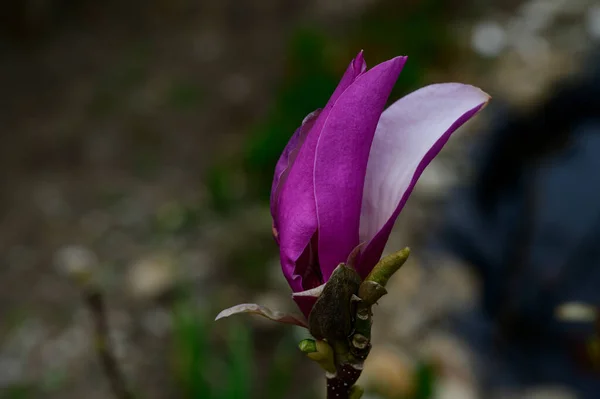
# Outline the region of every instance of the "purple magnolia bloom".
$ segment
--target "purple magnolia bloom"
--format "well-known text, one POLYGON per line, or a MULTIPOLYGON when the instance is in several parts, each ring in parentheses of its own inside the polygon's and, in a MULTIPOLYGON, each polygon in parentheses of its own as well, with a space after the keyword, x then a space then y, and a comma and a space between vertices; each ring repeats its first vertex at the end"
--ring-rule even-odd
MULTIPOLYGON (((273 218, 273 233, 279 246, 283 273, 294 293, 293 298, 307 318, 316 298, 305 293, 325 284, 338 264, 352 258, 352 264, 363 279, 379 261, 394 224, 423 170, 438 153, 454 131, 483 108, 489 99, 488 95, 476 87, 456 83, 436 84, 424 87, 398 100, 384 111, 390 93, 408 57, 395 57, 368 70, 361 51, 351 63, 325 107, 308 115, 287 144, 276 166, 271 196, 271 211, 273 218)), ((242 312, 256 313, 278 321, 306 326, 305 318, 273 311, 255 304, 242 304, 221 312, 219 318, 242 312)))
MULTIPOLYGON (((288 143, 276 166, 271 198, 274 234, 279 246, 283 273, 295 293, 312 289, 326 282, 338 264, 346 261, 352 252, 358 253, 354 265, 361 278, 366 277, 380 258, 395 221, 423 170, 438 153, 454 131, 479 111, 489 101, 489 95, 472 86, 454 83, 430 85, 401 98, 384 111, 385 103, 408 57, 395 57, 368 70, 361 52, 351 63, 325 107, 308 115, 288 143)), ((310 312, 311 302, 300 296, 294 296, 305 316, 310 312)))

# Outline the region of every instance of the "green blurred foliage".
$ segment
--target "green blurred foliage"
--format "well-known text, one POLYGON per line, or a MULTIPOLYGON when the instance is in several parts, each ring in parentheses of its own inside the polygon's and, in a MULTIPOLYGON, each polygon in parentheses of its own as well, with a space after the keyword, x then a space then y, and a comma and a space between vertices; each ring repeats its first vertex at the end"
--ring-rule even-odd
POLYGON ((36 386, 32 385, 20 384, 14 384, 16 385, 11 385, 3 389, 0 393, 0 399, 28 399, 33 398, 40 394, 39 390, 36 386))
POLYGON ((235 171, 231 169, 235 166, 231 165, 223 164, 219 164, 211 167, 205 177, 205 182, 209 194, 210 204, 214 210, 222 214, 226 214, 234 208, 235 204, 235 197, 233 187, 233 175, 235 171))
POLYGON ((427 84, 434 83, 426 81, 426 72, 436 68, 443 68, 446 63, 451 62, 455 47, 448 25, 448 18, 451 11, 451 4, 439 0, 404 1, 401 6, 395 2, 383 2, 361 17, 360 22, 350 40, 366 50, 371 65, 398 55, 405 55, 409 58, 390 97, 391 102, 405 94, 427 84))
POLYGON ((160 206, 156 211, 154 217, 152 230, 156 240, 162 240, 171 236, 190 233, 196 230, 201 224, 205 215, 205 211, 201 204, 192 201, 186 202, 171 201, 160 206))
POLYGON ((204 96, 202 88, 195 82, 191 81, 179 81, 173 83, 167 94, 167 104, 173 108, 181 110, 193 110, 200 106, 204 96))
MULTIPOLYGON (((273 399, 284 398, 292 388, 294 369, 297 365, 293 362, 297 357, 295 352, 296 344, 292 337, 284 337, 275 350, 275 354, 272 365, 267 377, 265 390, 266 392, 264 399, 273 399)), ((309 390, 305 394, 310 395, 309 390)))
POLYGON ((433 397, 434 393, 435 375, 435 371, 432 365, 426 362, 421 362, 417 370, 415 377, 415 388, 416 386, 415 394, 412 399, 429 399, 433 397))
POLYGON ((271 353, 264 354, 269 364, 264 381, 260 381, 257 365, 258 358, 255 349, 255 338, 249 328, 244 324, 231 321, 224 337, 225 350, 219 343, 215 343, 212 335, 215 324, 187 302, 182 302, 174 308, 173 315, 174 330, 173 361, 175 378, 181 391, 183 399, 250 399, 254 398, 281 399, 289 397, 294 367, 294 354, 295 346, 285 339, 275 346, 271 353))
POLYGON ((175 377, 182 391, 184 398, 212 398, 212 390, 206 377, 205 372, 209 366, 208 352, 209 342, 208 331, 206 321, 195 312, 189 305, 179 304, 173 309, 174 343, 174 361, 175 377))
POLYGON ((252 238, 252 242, 248 243, 245 249, 234 251, 228 256, 228 262, 231 266, 231 270, 234 274, 236 281, 246 287, 256 291, 260 291, 267 288, 269 277, 270 261, 274 255, 275 246, 271 237, 267 234, 263 235, 262 234, 252 238))
MULTIPOLYGON (((257 399, 310 398, 314 397, 312 379, 310 384, 298 384, 298 374, 304 374, 311 362, 296 351, 297 343, 293 334, 286 334, 275 343, 267 343, 268 351, 261 350, 259 340, 245 322, 234 318, 217 325, 208 316, 197 309, 185 298, 173 307, 173 365, 174 377, 181 392, 181 399, 257 399)), ((414 376, 414 395, 409 397, 385 399, 431 399, 434 393, 435 375, 434 366, 423 360, 418 366, 414 376)))

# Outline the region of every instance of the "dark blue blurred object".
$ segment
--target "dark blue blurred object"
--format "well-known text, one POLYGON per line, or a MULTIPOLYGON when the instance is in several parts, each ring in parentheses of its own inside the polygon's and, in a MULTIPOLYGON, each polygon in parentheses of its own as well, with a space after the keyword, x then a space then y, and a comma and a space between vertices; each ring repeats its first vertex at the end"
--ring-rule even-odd
POLYGON ((541 384, 562 384, 573 388, 584 398, 600 398, 600 373, 594 372, 581 352, 585 342, 593 332, 593 324, 575 324, 557 320, 554 313, 557 306, 565 302, 580 301, 600 306, 600 61, 597 57, 591 70, 557 88, 552 97, 528 114, 520 115, 512 111, 499 111, 484 146, 477 149, 475 158, 476 178, 471 186, 458 190, 451 198, 443 229, 436 239, 444 248, 473 266, 480 277, 483 285, 483 302, 475 312, 460 318, 459 329, 486 361, 483 379, 486 388, 509 386, 520 388, 541 384))

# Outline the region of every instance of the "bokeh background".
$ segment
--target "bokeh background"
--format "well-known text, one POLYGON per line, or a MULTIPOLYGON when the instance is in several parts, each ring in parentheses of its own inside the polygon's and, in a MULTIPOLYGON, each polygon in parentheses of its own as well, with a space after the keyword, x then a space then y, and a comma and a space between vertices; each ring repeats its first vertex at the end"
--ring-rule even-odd
MULTIPOLYGON (((579 76, 594 66, 594 46, 600 39, 600 2, 589 0, 320 0, 127 0, 5 0, 0 7, 0 171, 0 399, 34 398, 91 399, 113 397, 94 350, 92 318, 67 270, 89 266, 106 299, 114 349, 133 390, 141 399, 323 398, 324 385, 320 370, 295 349, 304 332, 246 315, 213 323, 217 311, 241 302, 255 302, 286 310, 294 309, 285 280, 280 274, 276 247, 272 238, 268 201, 273 167, 284 144, 306 114, 323 105, 352 57, 363 48, 369 66, 399 54, 410 56, 390 100, 429 83, 456 81, 478 85, 494 97, 490 106, 460 130, 425 172, 398 223, 389 245, 391 250, 411 245, 413 256, 393 280, 375 315, 374 348, 361 381, 368 389, 365 398, 468 398, 512 397, 579 398, 580 381, 540 376, 522 381, 489 382, 485 368, 515 373, 514 362, 500 362, 454 326, 453 316, 479 308, 488 286, 485 273, 478 273, 476 257, 463 256, 460 245, 446 245, 443 225, 464 222, 472 216, 446 217, 446 203, 462 204, 454 189, 471 184, 479 172, 471 154, 488 154, 477 146, 507 120, 534 113, 544 121, 547 115, 537 110, 559 92, 555 83, 579 76)), ((529 125, 503 149, 507 165, 513 156, 528 161, 540 159, 534 151, 554 125, 529 125), (526 141, 532 151, 518 151, 526 141), (538 128, 536 139, 526 140, 538 128)), ((592 91, 573 107, 580 110, 597 93, 592 91)), ((527 292, 534 284, 510 285, 510 291, 527 292)), ((572 370, 565 359, 555 367, 572 370)), ((569 111, 554 107, 553 116, 569 111)), ((581 177, 581 185, 598 186, 581 177)), ((525 281, 536 282, 535 272, 525 281)), ((487 243, 500 242, 492 235, 487 243)))

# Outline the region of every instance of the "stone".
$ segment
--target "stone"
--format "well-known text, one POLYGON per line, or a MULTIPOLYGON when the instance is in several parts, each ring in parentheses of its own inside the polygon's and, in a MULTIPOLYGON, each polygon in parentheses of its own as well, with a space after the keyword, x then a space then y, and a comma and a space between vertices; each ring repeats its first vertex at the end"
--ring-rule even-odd
POLYGON ((406 397, 411 397, 415 389, 414 379, 415 367, 414 361, 407 355, 403 353, 397 348, 380 344, 374 346, 365 363, 363 371, 357 383, 365 388, 367 391, 375 393, 387 398, 406 397))
POLYGON ((140 259, 134 262, 129 268, 127 279, 129 291, 135 298, 145 300, 154 300, 167 293, 175 286, 177 281, 176 264, 175 260, 169 255, 165 254, 155 254, 140 259))

